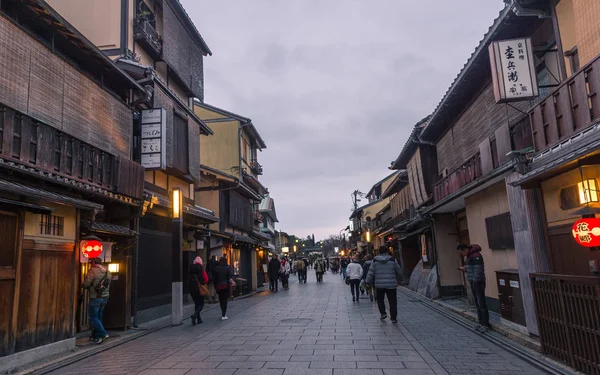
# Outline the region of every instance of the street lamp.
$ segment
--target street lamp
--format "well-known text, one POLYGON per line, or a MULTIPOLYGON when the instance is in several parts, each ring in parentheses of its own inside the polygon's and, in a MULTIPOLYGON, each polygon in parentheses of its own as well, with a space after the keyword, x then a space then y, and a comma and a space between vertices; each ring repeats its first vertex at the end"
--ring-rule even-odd
POLYGON ((182 253, 183 227, 182 212, 183 208, 182 199, 182 192, 181 188, 173 188, 172 227, 172 325, 181 325, 183 320, 183 294, 182 271, 182 253))

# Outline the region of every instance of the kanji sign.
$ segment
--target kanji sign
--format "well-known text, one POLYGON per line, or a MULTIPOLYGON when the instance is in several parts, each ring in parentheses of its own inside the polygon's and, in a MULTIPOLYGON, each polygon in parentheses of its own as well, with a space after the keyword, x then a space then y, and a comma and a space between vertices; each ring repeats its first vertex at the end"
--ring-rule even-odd
POLYGON ((538 96, 538 90, 537 79, 531 44, 531 40, 527 38, 491 42, 489 48, 490 59, 495 98, 496 102, 503 102, 528 100, 538 96))
POLYGON ((142 110, 141 123, 141 163, 144 168, 151 170, 162 170, 166 169, 166 111, 161 107, 156 109, 142 110))
POLYGON ((577 220, 573 226, 572 231, 573 236, 577 243, 585 247, 595 247, 600 246, 600 219, 594 218, 584 218, 584 219, 577 220))

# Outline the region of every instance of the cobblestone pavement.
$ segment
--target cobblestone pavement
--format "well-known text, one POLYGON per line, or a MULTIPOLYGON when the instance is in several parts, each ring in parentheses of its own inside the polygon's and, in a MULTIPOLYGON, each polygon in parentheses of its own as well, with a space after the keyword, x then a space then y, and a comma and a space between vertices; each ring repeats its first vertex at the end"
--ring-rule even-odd
POLYGON ((314 274, 309 271, 309 281, 306 285, 292 282, 288 291, 260 293, 254 297, 230 303, 229 320, 221 322, 217 309, 203 315, 204 325, 191 326, 189 319, 181 326, 161 330, 57 370, 52 374, 60 374, 225 375, 401 375, 458 374, 538 374, 542 372, 483 339, 475 331, 470 331, 433 311, 403 293, 398 293, 399 309, 399 323, 395 325, 388 321, 380 322, 377 307, 367 299, 353 304, 349 290, 339 275, 325 274, 324 284, 316 284, 314 274))

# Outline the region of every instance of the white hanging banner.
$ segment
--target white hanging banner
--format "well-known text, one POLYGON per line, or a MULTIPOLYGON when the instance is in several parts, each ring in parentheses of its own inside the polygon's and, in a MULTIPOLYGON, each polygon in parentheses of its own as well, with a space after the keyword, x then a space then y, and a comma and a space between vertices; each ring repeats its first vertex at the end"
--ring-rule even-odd
POLYGON ((152 170, 166 170, 166 111, 162 108, 142 110, 141 119, 141 164, 145 169, 152 170))
POLYGON ((537 97, 539 93, 532 46, 530 38, 521 38, 519 39, 505 40, 492 42, 489 47, 489 52, 495 99, 497 103, 506 102, 528 100, 537 97))

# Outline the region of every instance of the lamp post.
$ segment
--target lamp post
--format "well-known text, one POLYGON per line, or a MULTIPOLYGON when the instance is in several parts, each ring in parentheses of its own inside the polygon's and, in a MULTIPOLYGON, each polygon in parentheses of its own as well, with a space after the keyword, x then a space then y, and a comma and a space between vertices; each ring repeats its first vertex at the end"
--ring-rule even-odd
POLYGON ((181 188, 173 188, 173 207, 172 216, 173 220, 172 225, 172 325, 181 325, 183 320, 183 294, 182 271, 182 239, 183 235, 182 204, 182 192, 181 188))

